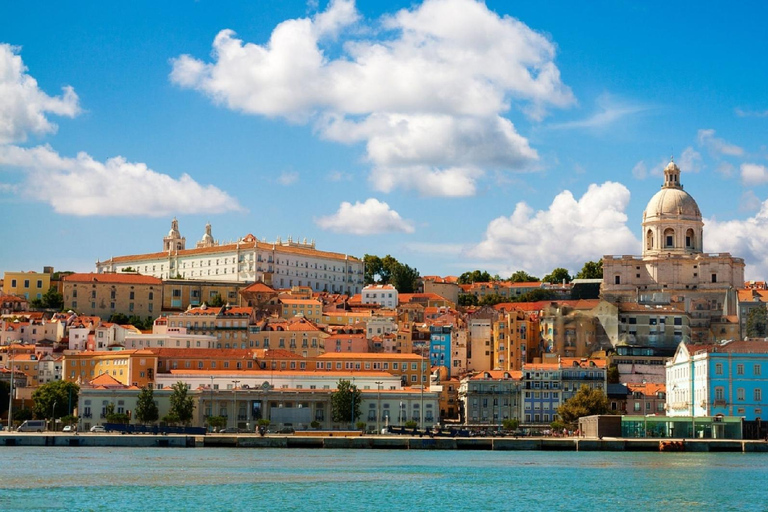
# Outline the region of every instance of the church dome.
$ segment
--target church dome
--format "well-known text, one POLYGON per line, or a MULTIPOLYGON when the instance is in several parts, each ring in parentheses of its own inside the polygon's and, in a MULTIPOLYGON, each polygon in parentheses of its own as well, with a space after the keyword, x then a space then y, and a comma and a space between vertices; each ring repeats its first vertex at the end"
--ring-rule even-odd
POLYGON ((694 198, 684 190, 679 181, 680 170, 674 162, 670 162, 664 171, 665 181, 661 188, 650 200, 644 212, 644 221, 670 219, 701 220, 701 212, 694 198))

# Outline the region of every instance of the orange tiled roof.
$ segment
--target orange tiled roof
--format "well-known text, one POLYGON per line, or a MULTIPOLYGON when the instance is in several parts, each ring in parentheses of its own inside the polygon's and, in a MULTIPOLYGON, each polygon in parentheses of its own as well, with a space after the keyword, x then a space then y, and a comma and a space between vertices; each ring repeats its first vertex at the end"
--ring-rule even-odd
POLYGON ((85 283, 102 283, 125 284, 135 284, 158 285, 162 284, 162 280, 154 277, 130 273, 79 273, 66 276, 61 279, 66 282, 85 283))
POLYGON ((422 359, 422 357, 417 354, 391 353, 359 353, 330 352, 317 356, 317 359, 362 359, 360 360, 369 359, 406 359, 410 360, 415 359, 422 359))
POLYGON ((665 384, 661 383, 644 383, 646 384, 638 383, 627 383, 626 385, 628 389, 632 392, 639 392, 646 396, 651 396, 655 395, 660 392, 664 393, 666 392, 666 388, 665 384))

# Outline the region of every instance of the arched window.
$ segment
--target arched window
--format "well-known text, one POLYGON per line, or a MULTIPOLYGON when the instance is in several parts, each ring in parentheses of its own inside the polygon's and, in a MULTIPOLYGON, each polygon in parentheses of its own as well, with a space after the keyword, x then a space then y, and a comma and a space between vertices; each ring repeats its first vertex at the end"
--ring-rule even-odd
POLYGON ((654 242, 653 238, 653 234, 652 230, 648 229, 646 236, 646 248, 649 250, 653 248, 653 242, 654 242))
POLYGON ((693 229, 688 229, 686 232, 685 243, 686 241, 686 248, 690 248, 689 249, 694 247, 694 233, 693 229))
POLYGON ((664 236, 665 246, 666 248, 670 248, 674 247, 674 230, 670 228, 667 228, 664 232, 664 236))

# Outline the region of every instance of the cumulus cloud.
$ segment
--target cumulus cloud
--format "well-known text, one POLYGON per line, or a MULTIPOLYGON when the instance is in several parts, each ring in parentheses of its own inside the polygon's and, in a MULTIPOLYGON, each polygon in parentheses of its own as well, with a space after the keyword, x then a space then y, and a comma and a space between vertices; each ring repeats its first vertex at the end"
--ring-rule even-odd
POLYGON ((26 141, 29 134, 42 135, 55 132, 58 126, 46 118, 48 114, 69 117, 75 117, 80 111, 77 95, 72 87, 64 86, 62 96, 52 97, 40 90, 36 80, 26 73, 27 69, 18 53, 18 48, 7 44, 0 44, 0 144, 26 141))
POLYGON ((745 275, 746 280, 765 280, 768 275, 768 253, 765 249, 768 244, 768 201, 764 201, 755 215, 746 219, 723 221, 722 222, 712 218, 705 221, 704 242, 706 252, 728 252, 737 257, 744 258, 746 264, 745 275))
POLYGON ((106 216, 164 216, 187 213, 218 213, 242 209, 236 200, 216 187, 200 185, 186 173, 177 179, 151 170, 145 164, 128 162, 123 157, 115 157, 101 163, 82 151, 76 158, 62 157, 49 146, 39 146, 32 148, 23 148, 12 145, 0 146, 0 166, 17 167, 27 172, 27 182, 23 189, 30 198, 50 204, 57 213, 81 216, 97 215, 106 216))
POLYGON ((242 41, 230 30, 222 30, 213 41, 212 63, 185 54, 173 60, 170 80, 182 87, 198 90, 230 109, 263 116, 284 118, 294 122, 311 123, 320 137, 344 143, 365 142, 368 161, 372 164, 371 182, 377 190, 388 191, 398 187, 436 195, 466 195, 474 193, 476 180, 488 169, 521 170, 539 157, 503 114, 514 107, 522 109, 532 118, 541 119, 549 107, 566 107, 575 101, 569 88, 563 84, 554 62, 555 46, 548 38, 510 16, 499 16, 476 0, 427 0, 417 6, 383 17, 378 24, 363 26, 352 0, 331 0, 326 10, 312 17, 284 21, 274 29, 268 42, 262 45, 242 41), (324 42, 334 38, 341 40, 341 54, 336 58, 327 57, 324 42), (439 187, 418 185, 420 180, 445 182, 439 187), (359 37, 359 33, 376 33, 370 40, 359 37))
POLYGON ((741 180, 744 185, 749 186, 753 186, 762 185, 768 182, 768 168, 763 165, 748 163, 743 163, 740 167, 741 180))
POLYGON ((740 201, 740 211, 746 211, 750 212, 760 210, 762 203, 758 196, 751 190, 746 190, 742 195, 740 201))
POLYGON ((399 232, 408 233, 414 233, 414 228, 412 222, 405 220, 385 202, 381 202, 374 198, 370 198, 362 203, 358 201, 354 205, 349 202, 342 202, 338 210, 335 214, 315 219, 315 223, 323 229, 335 232, 362 235, 399 232))
POLYGON ((592 184, 581 198, 576 199, 570 191, 564 191, 557 195, 547 210, 536 211, 524 202, 519 202, 511 216, 495 218, 488 226, 483 240, 467 252, 468 256, 505 263, 509 272, 522 268, 535 274, 544 274, 559 266, 563 266, 572 270, 579 270, 585 261, 597 260, 606 254, 633 254, 639 250, 640 244, 627 226, 627 216, 625 211, 630 199, 630 192, 623 184, 612 182, 606 182, 600 185, 592 184))
POLYGON ((715 129, 699 129, 697 137, 698 144, 702 147, 706 148, 709 152, 715 156, 719 156, 723 155, 728 156, 741 156, 745 153, 742 147, 729 143, 722 139, 715 136, 715 129))

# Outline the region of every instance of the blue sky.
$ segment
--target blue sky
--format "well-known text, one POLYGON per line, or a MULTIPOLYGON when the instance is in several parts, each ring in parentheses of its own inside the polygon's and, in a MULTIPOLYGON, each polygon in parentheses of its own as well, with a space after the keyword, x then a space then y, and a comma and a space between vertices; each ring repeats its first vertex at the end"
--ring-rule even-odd
POLYGON ((475 2, 468 0, 409 2, 135 2, 109 7, 94 2, 73 7, 49 1, 6 4, 0 26, 0 201, 7 213, 1 227, 0 270, 41 270, 43 265, 82 271, 92 270, 94 261, 116 255, 157 251, 174 215, 191 246, 211 221, 214 237, 226 242, 250 233, 273 241, 277 236, 316 239, 318 248, 357 255, 389 253, 426 274, 450 275, 479 267, 504 276, 520 268, 540 276, 558 265, 577 271, 583 262, 607 254, 638 254, 641 212, 661 183, 660 172, 672 154, 683 170, 682 183, 697 200, 706 220, 705 251, 730 252, 747 260, 747 279, 766 279, 768 232, 768 121, 765 3, 559 2, 475 2))

